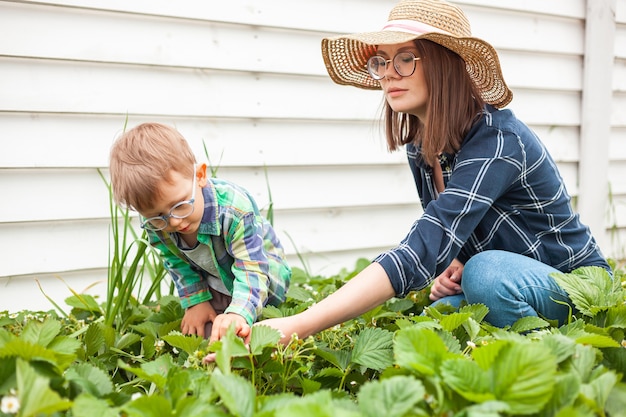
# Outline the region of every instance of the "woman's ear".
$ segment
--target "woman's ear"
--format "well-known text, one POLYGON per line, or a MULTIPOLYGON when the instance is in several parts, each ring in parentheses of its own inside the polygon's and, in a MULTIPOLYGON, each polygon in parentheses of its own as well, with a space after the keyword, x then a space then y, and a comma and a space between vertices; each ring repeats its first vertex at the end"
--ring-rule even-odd
POLYGON ((198 185, 199 183, 200 187, 204 187, 207 183, 208 179, 207 178, 207 167, 206 163, 200 163, 202 164, 197 164, 196 171, 195 176, 196 174, 198 185))

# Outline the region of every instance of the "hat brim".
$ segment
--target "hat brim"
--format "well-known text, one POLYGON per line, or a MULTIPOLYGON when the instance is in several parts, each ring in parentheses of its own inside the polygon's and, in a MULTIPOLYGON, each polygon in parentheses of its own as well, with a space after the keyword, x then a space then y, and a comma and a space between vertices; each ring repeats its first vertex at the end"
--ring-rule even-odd
POLYGON ((348 85, 371 90, 381 89, 379 81, 373 79, 369 74, 366 67, 368 59, 375 54, 378 45, 398 44, 418 39, 426 39, 434 42, 458 54, 465 62, 468 73, 479 90, 484 101, 498 108, 506 106, 512 99, 512 93, 504 81, 497 53, 491 45, 481 39, 472 37, 456 37, 442 33, 432 32, 419 35, 395 31, 381 31, 379 32, 369 32, 325 38, 322 41, 322 54, 326 68, 332 80, 337 84, 348 85))

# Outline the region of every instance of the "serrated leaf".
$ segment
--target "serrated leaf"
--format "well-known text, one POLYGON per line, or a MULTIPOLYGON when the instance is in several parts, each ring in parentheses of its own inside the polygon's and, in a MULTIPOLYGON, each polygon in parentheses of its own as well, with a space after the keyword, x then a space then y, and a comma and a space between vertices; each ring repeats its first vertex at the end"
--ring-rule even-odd
POLYGON ((162 355, 153 361, 144 363, 138 368, 130 366, 121 361, 117 362, 119 367, 126 370, 147 381, 153 383, 162 390, 166 385, 168 372, 174 365, 172 358, 168 355, 162 355))
POLYGON ((553 394, 544 407, 541 414, 543 416, 554 416, 557 412, 565 407, 573 405, 579 393, 581 383, 579 378, 575 373, 556 374, 553 394))
POLYGON ((542 409, 552 395, 557 367, 555 358, 549 349, 539 343, 520 343, 510 345, 502 349, 493 366, 493 385, 497 399, 510 405, 511 414, 528 414, 535 413, 542 409))
POLYGON ((149 396, 142 396, 132 401, 125 404, 122 408, 128 417, 159 417, 172 415, 172 409, 171 405, 167 399, 160 395, 153 395, 149 396))
POLYGON ((49 379, 38 375, 32 367, 24 360, 18 359, 16 364, 17 382, 17 388, 20 405, 20 416, 26 416, 49 415, 61 411, 71 408, 71 402, 60 397, 58 393, 50 388, 49 379))
POLYGON ((113 407, 105 400, 93 397, 93 396, 87 393, 81 393, 74 401, 71 408, 73 417, 92 417, 96 416, 101 417, 116 417, 120 416, 118 407, 113 407))
POLYGON ((216 369, 211 377, 211 384, 219 395, 225 407, 229 410, 232 415, 239 417, 252 417, 254 413, 254 406, 256 399, 256 393, 255 389, 249 381, 240 376, 233 374, 226 375, 216 369))
POLYGON ((598 312, 614 306, 622 304, 625 294, 620 282, 616 279, 614 280, 604 268, 598 267, 581 267, 569 273, 554 273, 550 274, 555 280, 566 292, 578 310, 583 314, 591 317, 595 316, 598 312))
POLYGON ((475 304, 471 304, 463 306, 459 309, 459 313, 471 313, 473 319, 479 323, 483 321, 486 316, 489 312, 489 308, 483 304, 477 303, 475 304))
POLYGON ((12 356, 21 358, 29 361, 32 360, 44 360, 56 365, 56 356, 53 352, 38 344, 34 344, 20 339, 13 339, 0 348, 0 358, 8 357, 12 356))
POLYGON ((362 386, 358 393, 358 398, 359 408, 363 414, 368 417, 377 417, 381 416, 390 417, 401 417, 407 414, 417 403, 423 399, 425 392, 422 382, 412 377, 406 376, 395 376, 387 379, 367 383, 362 386))
POLYGON ((339 350, 332 350, 328 348, 324 347, 322 348, 317 348, 315 351, 316 355, 327 361, 342 371, 345 371, 351 362, 351 352, 347 351, 339 350))
POLYGON ((65 377, 69 382, 73 382, 81 391, 86 392, 96 397, 100 398, 112 392, 114 388, 108 373, 88 363, 83 362, 75 365, 67 370, 65 377))
POLYGON ((472 350, 471 354, 473 358, 476 363, 481 369, 486 370, 490 369, 493 365, 501 350, 507 346, 508 346, 510 342, 503 340, 495 340, 486 345, 482 345, 477 348, 472 350))
POLYGON ((82 310, 93 312, 101 312, 100 306, 97 301, 93 296, 86 294, 80 294, 71 296, 65 299, 65 303, 69 306, 82 310))
POLYGON ((588 383, 581 386, 581 392, 586 398, 594 403, 597 410, 604 410, 609 394, 618 381, 617 375, 612 370, 608 370, 588 383))
POLYGON ((548 347, 556 358, 557 363, 561 363, 568 358, 575 352, 576 346, 576 342, 573 340, 563 335, 556 333, 558 334, 550 334, 542 338, 540 342, 548 347))
POLYGON ((444 316, 440 319, 440 323, 443 329, 450 332, 454 330, 460 326, 468 320, 472 315, 471 313, 468 312, 464 313, 452 313, 444 316))
POLYGON ((443 360, 452 358, 458 355, 450 353, 442 340, 433 330, 416 328, 414 327, 401 330, 396 333, 394 349, 395 362, 401 367, 415 371, 421 375, 428 376, 434 375, 438 371, 439 367, 443 360))
POLYGON ((280 332, 277 330, 268 326, 262 325, 252 326, 251 332, 250 345, 250 352, 254 355, 259 355, 263 352, 263 348, 276 346, 280 339, 280 332))
POLYGON ((466 359, 458 358, 444 361, 441 367, 441 374, 446 384, 459 394, 468 400, 477 403, 495 400, 495 396, 492 391, 491 378, 489 373, 483 369, 476 363, 466 359))
POLYGON ((43 323, 35 321, 29 321, 20 337, 23 340, 33 344, 38 344, 46 348, 52 340, 58 335, 61 329, 61 325, 57 320, 51 319, 46 319, 43 323))
POLYGON ((204 341, 203 337, 196 335, 184 335, 179 332, 169 332, 171 333, 161 338, 171 346, 175 347, 185 352, 191 356, 197 351, 204 341))
POLYGON ((551 325, 546 321, 536 316, 526 316, 516 321, 512 326, 510 330, 514 332, 520 333, 524 333, 532 330, 549 327, 551 325))
POLYGON ((610 307, 607 312, 607 316, 605 325, 606 327, 615 328, 626 329, 626 304, 624 304, 614 307, 610 307))
POLYGON ((377 328, 366 328, 360 332, 356 340, 352 353, 351 361, 375 370, 382 370, 393 365, 393 333, 383 329, 377 328))

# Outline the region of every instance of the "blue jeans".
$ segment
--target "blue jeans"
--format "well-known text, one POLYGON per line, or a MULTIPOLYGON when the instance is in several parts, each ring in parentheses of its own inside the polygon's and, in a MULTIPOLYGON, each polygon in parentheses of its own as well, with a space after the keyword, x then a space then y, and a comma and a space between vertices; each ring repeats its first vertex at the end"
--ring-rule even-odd
POLYGON ((547 319, 558 320, 560 326, 566 322, 570 310, 567 305, 560 304, 552 300, 557 300, 571 304, 566 292, 548 275, 559 270, 531 258, 514 253, 496 250, 492 250, 475 254, 464 266, 461 283, 462 293, 457 295, 444 297, 434 302, 431 306, 442 303, 446 303, 458 307, 463 299, 471 304, 480 303, 484 304, 489 308, 489 312, 485 320, 494 326, 501 327, 511 325, 521 318, 527 316, 540 316, 547 319))

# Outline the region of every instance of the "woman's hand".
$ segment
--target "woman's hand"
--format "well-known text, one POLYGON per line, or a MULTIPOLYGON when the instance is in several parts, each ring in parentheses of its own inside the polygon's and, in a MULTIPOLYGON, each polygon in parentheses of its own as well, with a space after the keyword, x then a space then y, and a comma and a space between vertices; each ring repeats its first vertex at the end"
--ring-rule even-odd
POLYGON ((462 293, 461 283, 464 264, 456 259, 454 259, 444 272, 434 279, 429 297, 430 300, 435 301, 446 296, 456 295, 462 293))

